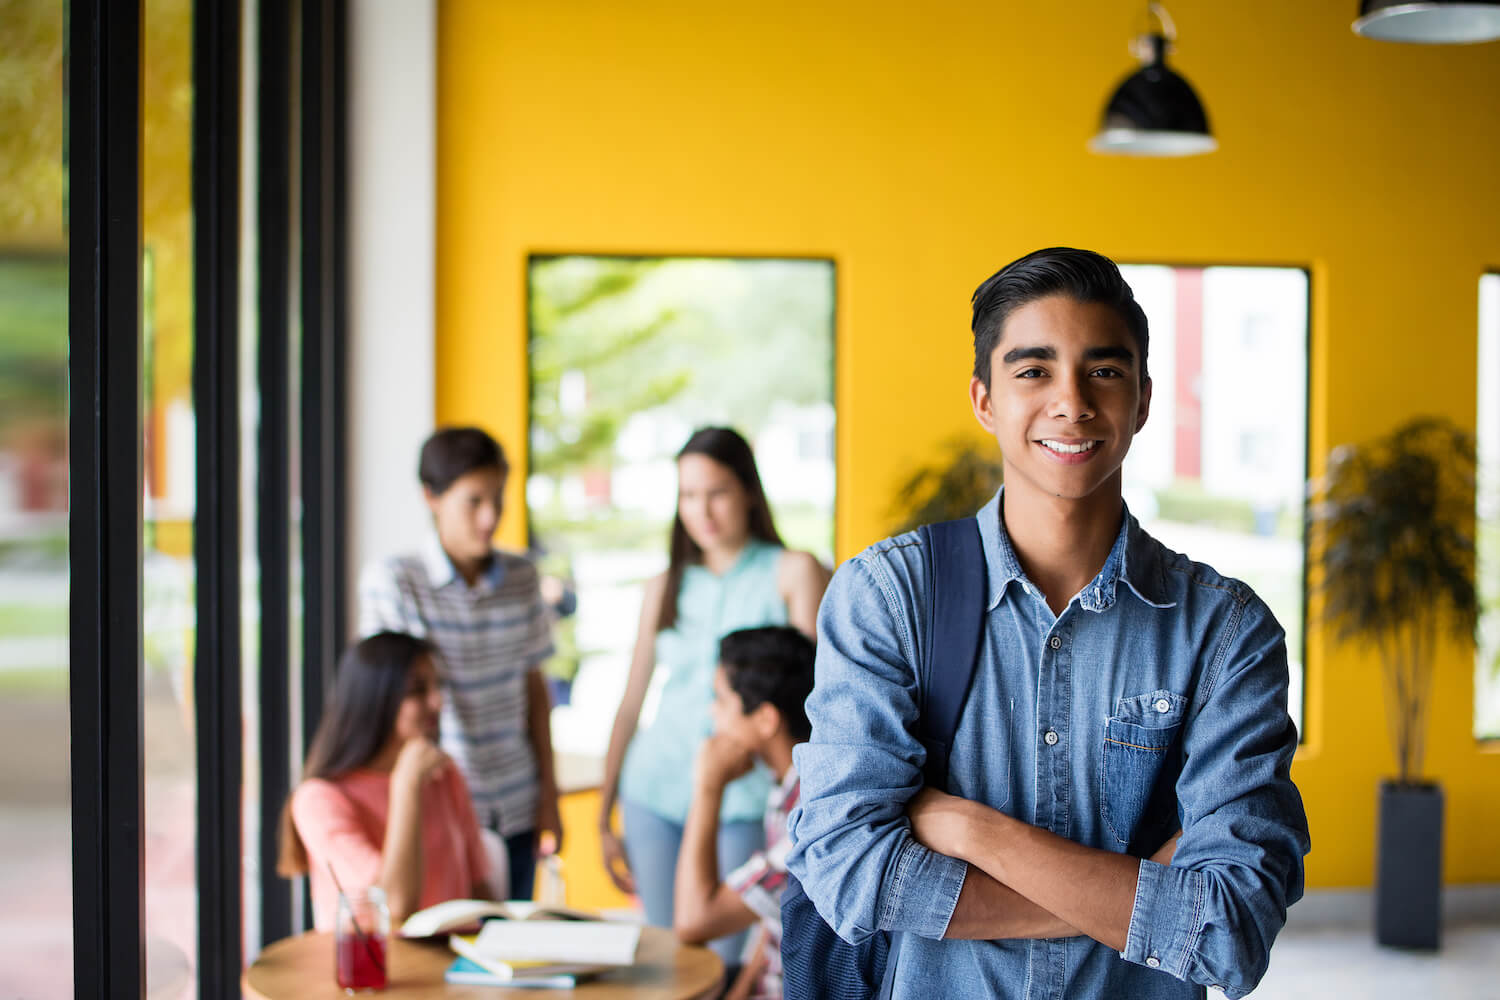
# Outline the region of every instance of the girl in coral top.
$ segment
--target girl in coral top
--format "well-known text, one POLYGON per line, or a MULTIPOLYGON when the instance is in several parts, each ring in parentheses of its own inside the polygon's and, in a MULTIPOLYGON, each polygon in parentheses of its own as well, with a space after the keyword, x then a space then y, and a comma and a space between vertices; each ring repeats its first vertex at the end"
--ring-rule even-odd
POLYGON ((308 754, 303 778, 283 810, 278 870, 284 877, 309 874, 317 930, 333 928, 338 895, 329 866, 346 890, 374 885, 384 889, 393 922, 398 924, 415 911, 453 898, 485 898, 488 863, 466 785, 457 767, 437 746, 440 697, 433 646, 425 640, 385 631, 360 641, 343 655, 333 691, 308 754))

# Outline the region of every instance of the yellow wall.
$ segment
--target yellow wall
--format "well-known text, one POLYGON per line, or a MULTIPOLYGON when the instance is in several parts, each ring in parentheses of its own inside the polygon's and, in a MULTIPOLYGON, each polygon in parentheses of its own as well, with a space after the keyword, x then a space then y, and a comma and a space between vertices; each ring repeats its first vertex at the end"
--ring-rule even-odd
MULTIPOLYGON (((748 5, 580 0, 564 4, 447 0, 440 6, 437 418, 481 422, 523 458, 526 404, 524 265, 529 252, 830 256, 837 263, 838 553, 844 558, 884 533, 887 500, 900 474, 943 437, 968 426, 968 295, 997 266, 1040 245, 1081 244, 1129 262, 1283 264, 1310 268, 1314 292, 1310 446, 1316 473, 1330 445, 1373 437, 1415 413, 1434 412, 1473 425, 1477 277, 1500 264, 1500 45, 1430 49, 1366 42, 1350 33, 1350 2, 1177 0, 1171 7, 1183 39, 1175 62, 1204 95, 1222 150, 1179 162, 1094 157, 1084 150, 1107 92, 1132 66, 1126 47, 1141 5, 1104 0, 1069 3, 771 3, 748 5)), ((1372 874, 1377 780, 1392 771, 1374 662, 1359 650, 1333 649, 1315 628, 1309 637, 1308 743, 1295 766, 1314 830, 1310 885, 1367 886, 1372 874)), ((1444 649, 1427 767, 1447 788, 1446 876, 1451 882, 1500 881, 1500 755, 1472 741, 1471 652, 1444 649)), ((512 517, 506 538, 519 545, 522 525, 512 517)), ((517 480, 509 509, 523 505, 517 480)))

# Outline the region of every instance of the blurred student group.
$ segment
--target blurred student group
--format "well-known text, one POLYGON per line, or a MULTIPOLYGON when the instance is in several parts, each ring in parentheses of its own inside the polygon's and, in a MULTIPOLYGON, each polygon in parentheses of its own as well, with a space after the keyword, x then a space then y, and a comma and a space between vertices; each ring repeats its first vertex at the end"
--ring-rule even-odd
MULTIPOLYGON (((913 523, 971 513, 995 491, 995 453, 962 406, 968 289, 1008 258, 1053 242, 1098 246, 1114 255, 1150 322, 1154 399, 1122 473, 1126 505, 1152 537, 1251 585, 1286 630, 1292 716, 1306 740, 1296 771, 1321 843, 1308 868, 1312 888, 1370 885, 1375 684, 1307 627, 1306 485, 1334 443, 1371 437, 1404 412, 1442 412, 1479 427, 1480 651, 1442 684, 1446 717, 1435 766, 1457 785, 1447 878, 1492 883, 1493 741, 1500 720, 1500 281, 1491 233, 1471 223, 1493 205, 1494 111, 1471 98, 1494 65, 1348 38, 1347 12, 1282 1, 1259 13, 1187 3, 1181 61, 1214 92, 1221 152, 1195 161, 1103 161, 1083 148, 1112 73, 1127 70, 1130 11, 1095 2, 1082 20, 1044 5, 955 5, 921 21, 898 9, 833 7, 754 19, 738 12, 454 3, 365 5, 360 95, 402 147, 430 134, 428 200, 392 198, 351 220, 349 236, 428 274, 426 298, 364 276, 364 349, 392 367, 351 371, 354 461, 347 627, 333 686, 305 757, 278 830, 261 829, 261 621, 276 610, 301 629, 300 581, 281 609, 262 608, 257 476, 259 318, 242 307, 243 846, 245 959, 258 953, 268 837, 282 873, 310 878, 313 926, 331 921, 330 867, 347 883, 386 883, 396 912, 475 893, 624 908, 703 940, 769 990, 759 918, 774 907, 772 852, 796 792, 781 752, 804 731, 817 603, 838 560, 913 523), (708 789, 722 796, 713 838, 718 870, 744 907, 737 934, 707 934, 689 808, 708 789), (1463 377, 1413 375, 1412 337, 1429 339, 1463 377), (390 87, 410 89, 422 66, 429 105, 413 126, 390 87), (381 325, 389 301, 422 312, 427 337, 381 325), (414 879, 410 851, 429 836, 443 864, 414 879), (428 241, 407 251, 402 213, 420 204, 428 241), (409 43, 417 7, 428 9, 424 54, 370 43, 409 43), (758 762, 732 759, 714 732, 736 732, 758 762), (381 410, 407 415, 397 448, 384 442, 381 410)), ((64 5, 37 0, 8 7, 4 131, 20 153, 0 196, 0 780, 7 819, 0 883, 24 917, 0 922, 1 957, 65 963, 70 953, 69 624, 69 312, 64 5)), ((144 921, 152 937, 196 955, 199 913, 195 671, 199 419, 194 389, 193 4, 150 0, 141 41, 141 381, 144 921)), ((395 157, 368 156, 361 182, 395 168, 388 194, 410 186, 395 157)), ((279 497, 298 533, 305 487, 294 475, 279 497)), ((301 684, 290 640, 286 684, 301 684)))

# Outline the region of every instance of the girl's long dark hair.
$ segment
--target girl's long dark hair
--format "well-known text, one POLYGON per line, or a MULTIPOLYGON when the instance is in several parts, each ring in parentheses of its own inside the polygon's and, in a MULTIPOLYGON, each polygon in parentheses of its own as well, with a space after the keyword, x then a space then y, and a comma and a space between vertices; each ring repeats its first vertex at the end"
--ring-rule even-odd
MULTIPOLYGON (((307 755, 302 779, 336 779, 372 761, 389 739, 402 703, 408 693, 411 668, 421 656, 437 657, 436 648, 428 640, 401 633, 381 632, 352 645, 341 657, 332 692, 307 755)), ((309 864, 305 847, 292 822, 289 797, 281 814, 278 872, 287 878, 306 873, 309 864)))
MULTIPOLYGON (((695 431, 676 457, 679 461, 687 455, 703 455, 730 469, 745 490, 749 498, 748 529, 751 537, 780 546, 784 544, 775 527, 751 448, 744 438, 733 429, 724 427, 706 427, 695 431)), ((675 514, 670 538, 669 561, 660 615, 657 624, 658 631, 674 627, 677 618, 678 594, 686 566, 703 562, 703 550, 689 537, 679 514, 675 514)))

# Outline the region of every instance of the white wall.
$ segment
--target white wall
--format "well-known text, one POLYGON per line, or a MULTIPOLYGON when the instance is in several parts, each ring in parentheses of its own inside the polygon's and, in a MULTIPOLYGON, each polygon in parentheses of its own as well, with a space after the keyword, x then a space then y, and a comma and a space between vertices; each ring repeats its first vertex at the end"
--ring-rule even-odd
POLYGON ((360 565, 383 554, 412 550, 423 539, 429 520, 415 476, 418 450, 434 422, 435 123, 436 107, 436 0, 353 0, 349 9, 350 49, 349 125, 350 309, 350 580, 355 583, 360 565))

